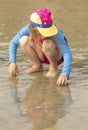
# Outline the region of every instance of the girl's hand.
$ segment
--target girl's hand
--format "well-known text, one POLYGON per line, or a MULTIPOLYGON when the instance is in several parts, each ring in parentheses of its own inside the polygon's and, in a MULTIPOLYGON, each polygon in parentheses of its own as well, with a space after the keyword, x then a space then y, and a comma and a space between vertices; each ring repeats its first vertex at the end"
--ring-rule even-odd
POLYGON ((17 76, 18 70, 17 64, 15 63, 10 63, 9 68, 9 77, 13 77, 17 76))
POLYGON ((68 77, 63 75, 60 75, 59 79, 58 77, 57 83, 59 86, 63 86, 68 84, 68 77))

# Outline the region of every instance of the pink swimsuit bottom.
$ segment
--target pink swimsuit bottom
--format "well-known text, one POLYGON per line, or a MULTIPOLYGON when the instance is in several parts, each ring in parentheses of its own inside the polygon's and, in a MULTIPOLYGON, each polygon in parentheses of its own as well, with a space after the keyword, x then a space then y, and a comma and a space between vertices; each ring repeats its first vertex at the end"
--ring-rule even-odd
MULTIPOLYGON (((47 58, 43 52, 44 61, 41 61, 41 63, 50 64, 49 60, 47 58)), ((59 65, 63 63, 63 57, 61 57, 61 59, 56 63, 59 65)))

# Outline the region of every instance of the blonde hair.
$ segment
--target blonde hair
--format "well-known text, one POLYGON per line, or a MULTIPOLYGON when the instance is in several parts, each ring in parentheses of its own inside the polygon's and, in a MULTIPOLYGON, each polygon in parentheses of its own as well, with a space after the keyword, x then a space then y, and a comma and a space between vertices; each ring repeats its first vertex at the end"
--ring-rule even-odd
POLYGON ((29 26, 30 30, 30 38, 33 39, 37 39, 38 37, 38 32, 37 28, 30 24, 29 26))
POLYGON ((35 26, 34 26, 30 24, 29 26, 30 30, 30 39, 34 40, 36 43, 36 45, 41 46, 41 44, 40 40, 39 40, 41 35, 35 26))

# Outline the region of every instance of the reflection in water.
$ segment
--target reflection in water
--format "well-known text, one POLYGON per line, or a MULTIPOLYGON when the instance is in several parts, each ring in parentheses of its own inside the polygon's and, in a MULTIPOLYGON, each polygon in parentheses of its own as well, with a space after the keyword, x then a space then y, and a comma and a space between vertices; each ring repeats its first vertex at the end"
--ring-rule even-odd
POLYGON ((16 77, 12 77, 14 78, 9 78, 10 88, 10 95, 14 103, 15 103, 19 102, 18 95, 17 96, 18 92, 17 87, 18 82, 18 78, 16 77))
MULTIPOLYGON (((66 115, 67 111, 66 112, 67 108, 71 102, 71 95, 70 90, 68 86, 64 87, 59 87, 57 88, 55 79, 49 80, 45 78, 43 78, 45 77, 40 75, 42 74, 38 74, 33 76, 34 77, 34 81, 32 81, 32 83, 27 89, 25 93, 25 97, 20 101, 20 108, 22 112, 22 114, 28 117, 32 124, 32 126, 33 130, 56 130, 55 125, 57 121, 61 118, 66 115)), ((11 91, 10 92, 12 96, 14 101, 19 101, 17 88, 17 84, 18 80, 17 78, 9 79, 11 88, 10 86, 11 91), (14 93, 13 91, 14 89, 14 93)))

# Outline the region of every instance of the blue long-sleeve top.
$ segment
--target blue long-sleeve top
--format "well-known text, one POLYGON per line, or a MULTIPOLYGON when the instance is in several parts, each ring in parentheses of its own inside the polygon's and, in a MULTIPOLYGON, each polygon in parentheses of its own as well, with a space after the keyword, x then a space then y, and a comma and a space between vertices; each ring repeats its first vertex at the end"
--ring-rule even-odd
MULTIPOLYGON (((60 31, 62 30, 58 28, 58 33, 54 36, 52 38, 57 44, 60 50, 64 60, 63 68, 61 74, 64 75, 69 76, 71 69, 72 55, 71 51, 68 44, 64 38, 64 35, 62 31, 60 31)), ((25 35, 28 35, 29 37, 30 33, 29 25, 27 25, 21 29, 14 37, 11 41, 9 47, 9 63, 14 62, 16 62, 16 58, 17 48, 20 42, 20 38, 25 35)))

